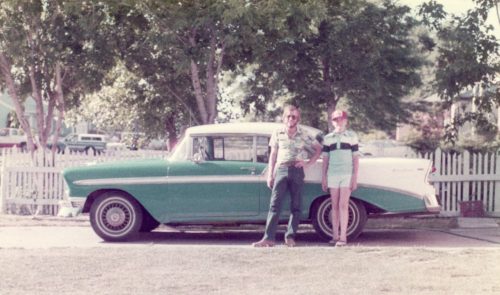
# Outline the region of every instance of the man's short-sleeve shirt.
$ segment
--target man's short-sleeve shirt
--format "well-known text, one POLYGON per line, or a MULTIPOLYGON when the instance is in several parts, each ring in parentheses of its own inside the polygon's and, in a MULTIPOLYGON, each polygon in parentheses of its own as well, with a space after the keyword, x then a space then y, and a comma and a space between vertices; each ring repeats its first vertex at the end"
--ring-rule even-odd
POLYGON ((359 147, 358 138, 355 132, 348 130, 338 133, 333 132, 328 134, 324 137, 322 153, 323 156, 329 155, 328 175, 348 175, 352 174, 353 164, 353 156, 357 156, 359 147))
POLYGON ((272 133, 269 146, 272 147, 278 148, 276 167, 281 163, 284 163, 292 161, 303 160, 310 158, 314 153, 314 145, 319 145, 319 143, 312 134, 310 134, 304 129, 299 126, 298 125, 296 134, 291 138, 288 136, 286 127, 279 128, 272 133))

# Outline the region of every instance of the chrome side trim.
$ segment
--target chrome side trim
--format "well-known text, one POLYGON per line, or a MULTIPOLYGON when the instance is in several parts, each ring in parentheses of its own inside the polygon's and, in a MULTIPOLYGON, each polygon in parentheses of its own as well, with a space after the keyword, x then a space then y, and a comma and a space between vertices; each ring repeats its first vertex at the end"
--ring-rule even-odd
POLYGON ((73 182, 73 184, 85 186, 98 185, 138 185, 161 184, 172 184, 217 183, 240 183, 244 182, 249 183, 254 183, 265 182, 265 178, 260 175, 240 175, 236 176, 232 175, 228 176, 224 175, 218 176, 185 176, 163 177, 119 178, 97 179, 92 179, 80 180, 73 182))
POLYGON ((425 195, 426 194, 422 194, 420 195, 414 192, 407 191, 395 188, 379 186, 375 185, 370 185, 359 183, 358 182, 358 187, 362 187, 381 190, 385 191, 389 191, 406 195, 420 199, 424 199, 425 195))

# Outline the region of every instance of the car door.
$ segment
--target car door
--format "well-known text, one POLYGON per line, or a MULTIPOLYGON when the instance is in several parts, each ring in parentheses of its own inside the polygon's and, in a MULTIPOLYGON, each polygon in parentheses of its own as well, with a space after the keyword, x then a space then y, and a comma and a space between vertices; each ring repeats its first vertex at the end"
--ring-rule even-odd
POLYGON ((169 172, 169 187, 168 192, 170 208, 169 216, 175 220, 216 220, 235 219, 258 215, 260 207, 260 192, 265 183, 265 178, 261 175, 267 164, 262 161, 263 157, 259 158, 261 162, 257 162, 256 145, 256 137, 251 135, 228 135, 195 136, 192 139, 192 147, 195 160, 189 161, 182 166, 172 166, 169 172))

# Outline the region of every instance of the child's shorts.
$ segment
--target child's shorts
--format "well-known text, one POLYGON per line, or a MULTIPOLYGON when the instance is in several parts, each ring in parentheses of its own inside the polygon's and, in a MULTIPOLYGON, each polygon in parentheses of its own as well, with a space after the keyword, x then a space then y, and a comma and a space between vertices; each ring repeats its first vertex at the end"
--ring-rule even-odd
POLYGON ((350 175, 328 175, 328 187, 331 188, 350 188, 352 175, 348 174, 350 175))

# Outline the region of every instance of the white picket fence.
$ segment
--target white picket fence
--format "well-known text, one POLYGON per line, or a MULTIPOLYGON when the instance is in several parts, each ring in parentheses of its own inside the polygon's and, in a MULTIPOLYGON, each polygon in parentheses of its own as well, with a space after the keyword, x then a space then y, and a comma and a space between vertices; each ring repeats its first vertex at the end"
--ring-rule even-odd
POLYGON ((493 216, 500 216, 500 151, 485 153, 471 153, 466 151, 459 153, 454 153, 444 152, 439 149, 433 153, 422 156, 433 161, 436 172, 431 175, 430 180, 434 185, 438 194, 442 208, 442 215, 449 215, 453 216, 460 214, 460 203, 470 201, 481 201, 486 215, 493 216))
MULTIPOLYGON (((25 153, 20 153, 15 150, 2 149, 0 178, 1 187, 0 194, 0 212, 18 214, 41 214, 54 215, 58 213, 59 202, 63 200, 64 183, 61 174, 63 168, 84 165, 90 162, 106 162, 127 159, 161 157, 167 154, 162 151, 110 151, 101 155, 69 154, 56 154, 56 160, 52 161, 51 154, 35 153, 35 160, 25 153)), ((429 177, 435 187, 442 206, 442 216, 456 216, 460 214, 460 203, 466 201, 481 201, 487 216, 500 216, 500 153, 470 153, 466 151, 461 153, 447 153, 438 149, 433 153, 415 156, 429 159, 433 161, 436 171, 429 177)))
POLYGON ((109 150, 105 153, 95 155, 91 154, 75 153, 55 154, 55 160, 49 152, 38 151, 32 156, 28 153, 23 153, 16 149, 1 149, 0 190, 0 213, 31 215, 39 214, 54 215, 58 213, 60 203, 64 196, 64 181, 61 173, 64 168, 85 165, 92 163, 106 162, 130 159, 153 158, 160 158, 166 156, 167 152, 163 151, 145 150, 132 151, 128 150, 109 150))

